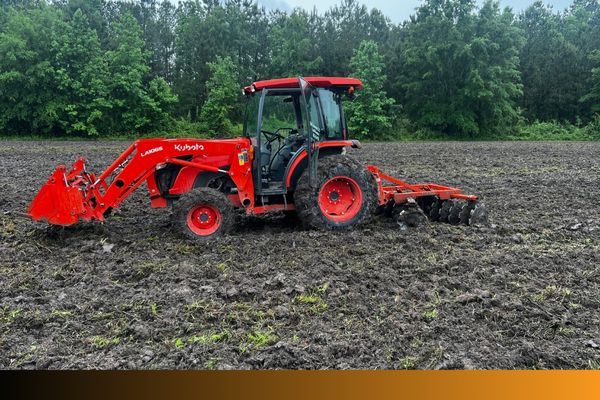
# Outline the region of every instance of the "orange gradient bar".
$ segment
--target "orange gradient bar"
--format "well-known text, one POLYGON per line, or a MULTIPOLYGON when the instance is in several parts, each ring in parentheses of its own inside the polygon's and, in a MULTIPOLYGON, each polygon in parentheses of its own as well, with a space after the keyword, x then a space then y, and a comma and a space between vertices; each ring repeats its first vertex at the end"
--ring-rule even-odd
POLYGON ((120 398, 167 399, 283 399, 287 400, 306 399, 480 399, 486 400, 503 399, 600 399, 600 371, 320 371, 142 371, 94 371, 48 372, 36 372, 5 373, 11 398, 114 399, 120 398))

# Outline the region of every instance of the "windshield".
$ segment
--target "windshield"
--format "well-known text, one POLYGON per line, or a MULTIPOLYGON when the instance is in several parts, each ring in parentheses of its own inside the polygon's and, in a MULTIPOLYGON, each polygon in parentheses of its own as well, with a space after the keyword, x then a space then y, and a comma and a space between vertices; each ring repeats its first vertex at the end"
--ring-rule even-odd
POLYGON ((263 108, 262 123, 262 129, 271 132, 275 132, 279 129, 298 129, 296 107, 298 101, 299 93, 296 91, 292 92, 276 91, 269 91, 265 97, 263 108))

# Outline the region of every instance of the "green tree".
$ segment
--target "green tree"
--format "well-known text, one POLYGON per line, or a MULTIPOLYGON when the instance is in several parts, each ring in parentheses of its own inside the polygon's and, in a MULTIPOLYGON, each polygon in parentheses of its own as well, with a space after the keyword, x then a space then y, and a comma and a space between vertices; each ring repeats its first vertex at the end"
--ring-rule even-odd
POLYGON ((587 122, 593 118, 592 124, 598 126, 598 117, 593 117, 593 113, 598 112, 598 97, 593 94, 597 92, 600 63, 600 20, 600 2, 596 0, 574 0, 565 19, 565 36, 577 49, 577 57, 568 61, 570 66, 575 68, 576 74, 565 78, 570 82, 573 94, 572 98, 577 107, 572 107, 576 116, 587 122), (577 104, 577 96, 581 100, 577 104))
POLYGON ((360 43, 351 60, 349 65, 351 72, 351 76, 356 77, 362 80, 364 87, 357 98, 346 106, 349 128, 357 137, 372 139, 382 139, 388 134, 391 127, 391 120, 387 108, 393 103, 393 99, 388 98, 384 88, 387 78, 384 72, 384 63, 383 56, 379 53, 377 44, 373 41, 367 40, 360 43))
POLYGON ((56 97, 61 99, 61 107, 57 111, 59 120, 58 124, 62 132, 69 134, 79 134, 96 135, 104 129, 105 113, 111 108, 108 89, 108 67, 96 31, 90 27, 88 20, 81 10, 77 10, 73 15, 72 20, 65 24, 61 34, 62 40, 52 42, 55 47, 55 73, 59 83, 56 97))
POLYGON ((171 1, 167 0, 163 0, 159 7, 157 16, 156 29, 156 41, 153 50, 153 67, 154 75, 162 77, 169 83, 173 84, 174 76, 173 66, 175 54, 175 43, 176 37, 175 32, 177 20, 176 9, 171 1))
POLYGON ((107 122, 110 132, 120 133, 131 132, 151 132, 165 127, 171 121, 170 108, 177 100, 163 78, 155 78, 145 85, 150 69, 146 62, 148 56, 144 49, 144 45, 139 24, 130 14, 125 14, 113 26, 113 40, 116 48, 107 52, 108 65, 111 77, 109 87, 111 102, 111 119, 107 122))
POLYGON ((201 105, 206 99, 206 89, 205 84, 210 74, 208 63, 215 60, 216 55, 226 55, 226 46, 230 42, 228 24, 225 18, 225 11, 218 1, 187 1, 180 3, 178 11, 179 18, 176 32, 177 36, 175 46, 176 57, 175 64, 177 74, 174 80, 174 90, 178 94, 180 101, 178 108, 178 114, 187 117, 194 122, 198 119, 201 105))
POLYGON ((568 120, 574 121, 579 108, 578 99, 580 90, 575 87, 580 84, 575 82, 579 67, 575 60, 580 58, 578 49, 564 35, 564 26, 565 22, 561 15, 553 13, 552 8, 543 4, 540 0, 528 7, 520 16, 519 22, 525 34, 526 42, 520 53, 522 80, 524 87, 524 94, 521 102, 526 118, 531 121, 568 120))
POLYGON ((465 98, 465 105, 474 115, 476 129, 472 132, 482 134, 491 133, 502 134, 513 130, 519 118, 518 100, 523 94, 519 68, 519 51, 524 41, 522 33, 517 24, 515 16, 508 8, 501 12, 498 1, 486 1, 477 13, 474 36, 471 40, 470 48, 471 56, 471 66, 465 86, 464 94, 465 98))
POLYGON ((55 126, 58 121, 61 104, 56 98, 56 92, 59 85, 56 72, 52 62, 55 56, 53 42, 61 40, 58 34, 64 23, 59 12, 51 7, 44 6, 35 9, 27 10, 8 8, 0 35, 0 131, 5 134, 48 134, 55 133, 55 126))
POLYGON ((402 65, 396 78, 403 91, 401 101, 407 114, 419 128, 431 129, 449 134, 462 133, 473 135, 505 132, 515 125, 518 114, 516 101, 522 92, 518 68, 519 62, 518 53, 522 43, 522 36, 511 11, 507 8, 501 13, 497 2, 486 1, 478 14, 473 0, 428 0, 418 9, 417 13, 407 25, 399 59, 402 65))
POLYGON ((239 103, 238 71, 236 66, 230 57, 217 57, 216 61, 208 63, 208 67, 211 75, 206 84, 207 92, 207 99, 202 108, 200 117, 200 121, 211 136, 228 136, 232 131, 231 114, 235 110, 239 103))
POLYGON ((600 113, 600 50, 594 50, 590 55, 590 61, 595 64, 591 71, 592 72, 591 83, 588 93, 581 98, 582 102, 591 103, 591 110, 596 113, 600 113))
POLYGON ((318 15, 314 12, 310 13, 296 8, 290 15, 283 13, 277 13, 273 22, 273 26, 269 34, 269 46, 272 52, 271 65, 269 71, 271 76, 283 76, 312 75, 317 73, 322 68, 323 60, 318 51, 315 27, 318 23, 318 15))
POLYGON ((322 73, 337 76, 346 76, 350 71, 350 61, 358 45, 365 40, 372 40, 380 46, 385 44, 389 35, 391 23, 379 10, 375 9, 369 11, 367 7, 356 0, 342 0, 339 4, 332 7, 326 12, 317 27, 318 31, 314 41, 318 46, 319 54, 323 60, 322 73))

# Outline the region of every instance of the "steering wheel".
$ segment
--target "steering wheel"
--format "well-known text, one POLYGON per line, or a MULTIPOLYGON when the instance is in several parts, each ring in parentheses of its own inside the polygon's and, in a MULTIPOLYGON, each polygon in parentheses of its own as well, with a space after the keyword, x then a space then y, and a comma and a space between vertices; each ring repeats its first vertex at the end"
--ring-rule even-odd
POLYGON ((269 144, 276 140, 282 140, 283 138, 283 136, 276 131, 277 132, 270 132, 265 130, 261 130, 261 134, 262 132, 265 136, 269 144))

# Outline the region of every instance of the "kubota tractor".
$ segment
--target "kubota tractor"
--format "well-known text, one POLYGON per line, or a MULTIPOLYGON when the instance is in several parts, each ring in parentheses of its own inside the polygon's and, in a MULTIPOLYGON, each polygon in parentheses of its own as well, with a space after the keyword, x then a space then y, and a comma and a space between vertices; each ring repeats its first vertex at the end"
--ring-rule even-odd
POLYGON ((276 211, 296 212, 305 225, 318 228, 345 229, 366 222, 377 210, 395 216, 408 225, 415 225, 426 216, 433 220, 469 224, 484 223, 486 219, 485 209, 475 196, 462 194, 459 189, 435 184, 411 184, 384 174, 375 166, 366 167, 344 153, 346 147, 361 148, 358 141, 349 139, 341 101, 363 87, 361 81, 353 78, 313 77, 309 78, 289 78, 261 81, 244 88, 247 106, 243 137, 231 139, 144 139, 136 141, 99 176, 87 170, 86 158, 79 158, 71 168, 59 166, 31 203, 28 213, 35 220, 44 220, 53 225, 70 225, 79 221, 102 220, 142 183, 146 182, 152 207, 173 207, 173 223, 188 239, 205 240, 223 234, 231 229, 240 210, 248 216, 276 211))

